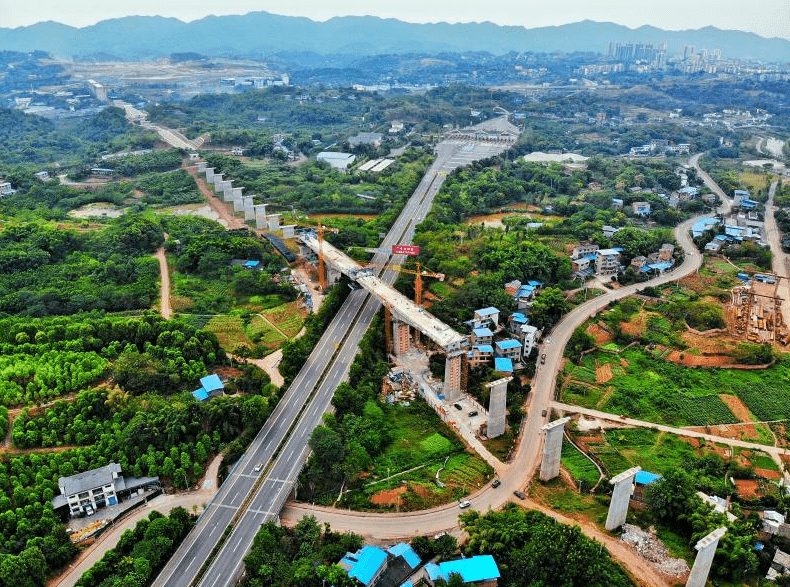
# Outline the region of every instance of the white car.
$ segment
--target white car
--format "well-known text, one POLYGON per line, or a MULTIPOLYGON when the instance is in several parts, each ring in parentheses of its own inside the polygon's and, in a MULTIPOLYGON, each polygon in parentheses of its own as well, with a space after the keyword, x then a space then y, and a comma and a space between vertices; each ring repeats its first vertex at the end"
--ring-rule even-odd
POLYGON ((465 509, 471 506, 471 502, 467 500, 463 500, 458 502, 459 508, 464 509, 465 509))
POLYGON ((257 473, 261 471, 263 466, 261 462, 258 462, 255 467, 254 466, 253 472, 257 473))

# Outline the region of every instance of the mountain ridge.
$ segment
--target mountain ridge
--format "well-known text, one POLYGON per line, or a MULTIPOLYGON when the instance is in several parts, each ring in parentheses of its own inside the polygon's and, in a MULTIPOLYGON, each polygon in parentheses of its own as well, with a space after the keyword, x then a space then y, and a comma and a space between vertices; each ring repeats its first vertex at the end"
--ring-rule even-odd
POLYGON ((192 52, 215 56, 262 58, 281 51, 311 51, 320 54, 346 53, 349 47, 368 47, 373 54, 396 53, 422 53, 486 51, 493 54, 502 54, 510 52, 563 53, 584 52, 605 53, 609 42, 668 44, 670 54, 682 53, 685 44, 721 50, 724 57, 736 59, 758 59, 764 61, 790 60, 790 40, 762 37, 754 33, 720 29, 711 26, 680 31, 669 31, 648 25, 632 28, 614 23, 585 20, 575 23, 532 28, 487 22, 414 24, 395 19, 369 16, 342 16, 320 22, 304 17, 280 16, 262 10, 241 15, 219 16, 211 15, 189 22, 173 17, 149 16, 129 16, 105 20, 90 26, 79 28, 51 21, 15 28, 0 28, 0 50, 32 51, 41 49, 61 58, 85 58, 93 54, 107 54, 130 60, 162 57, 174 52, 192 52))

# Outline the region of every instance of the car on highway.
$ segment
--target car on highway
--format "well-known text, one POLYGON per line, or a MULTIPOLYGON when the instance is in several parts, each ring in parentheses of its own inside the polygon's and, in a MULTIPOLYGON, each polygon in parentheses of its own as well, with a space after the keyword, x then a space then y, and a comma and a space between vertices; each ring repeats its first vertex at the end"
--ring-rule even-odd
POLYGON ((252 471, 256 473, 261 471, 263 467, 263 466, 261 462, 258 462, 252 471))
POLYGON ((516 497, 522 500, 525 499, 525 495, 522 491, 518 490, 515 490, 513 493, 516 497))
POLYGON ((477 410, 473 410, 468 413, 469 418, 470 417, 474 417, 478 415, 478 411, 477 410))
POLYGON ((494 479, 491 484, 492 487, 495 488, 499 487, 501 485, 501 481, 498 479, 494 479))
POLYGON ((457 410, 461 410, 463 409, 461 405, 462 404, 456 403, 455 402, 454 406, 457 410))
POLYGON ((471 506, 471 502, 467 500, 463 500, 458 502, 459 508, 464 509, 465 509, 471 506))

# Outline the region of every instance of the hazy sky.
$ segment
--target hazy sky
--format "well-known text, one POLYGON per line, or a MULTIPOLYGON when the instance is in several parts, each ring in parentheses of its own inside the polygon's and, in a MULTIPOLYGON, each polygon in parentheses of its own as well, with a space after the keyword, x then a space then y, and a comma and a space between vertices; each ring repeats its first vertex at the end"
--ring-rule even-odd
POLYGON ((491 4, 482 0, 389 0, 385 2, 373 0, 293 0, 289 2, 266 0, 180 0, 130 0, 123 2, 101 0, 0 0, 0 27, 18 27, 46 20, 52 20, 80 27, 107 19, 135 14, 171 16, 188 22, 209 15, 242 14, 252 11, 264 10, 275 13, 309 17, 315 20, 325 20, 334 16, 367 14, 415 22, 454 22, 489 21, 500 24, 534 27, 556 25, 588 19, 613 22, 634 28, 646 24, 672 30, 698 28, 710 25, 720 28, 750 31, 766 37, 782 37, 790 40, 790 0, 660 0, 648 3, 635 0, 566 0, 562 1, 506 0, 491 4))

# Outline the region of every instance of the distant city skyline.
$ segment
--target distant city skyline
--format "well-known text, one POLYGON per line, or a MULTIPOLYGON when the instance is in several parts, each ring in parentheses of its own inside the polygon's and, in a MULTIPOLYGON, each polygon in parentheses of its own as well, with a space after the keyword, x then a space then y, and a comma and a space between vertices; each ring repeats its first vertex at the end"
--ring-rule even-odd
POLYGON ((164 2, 160 0, 137 0, 133 3, 108 3, 97 0, 40 0, 19 6, 8 0, 0 0, 0 11, 4 16, 0 27, 13 28, 50 20, 77 27, 88 26, 104 20, 132 15, 173 17, 186 22, 197 20, 210 15, 242 15, 256 10, 291 16, 302 16, 323 22, 333 17, 370 15, 416 23, 435 22, 486 22, 530 28, 553 26, 586 20, 615 23, 633 28, 649 25, 668 30, 696 29, 708 26, 752 32, 764 37, 778 37, 790 40, 790 3, 786 0, 759 0, 750 4, 738 0, 667 0, 647 8, 642 4, 624 0, 569 0, 564 3, 555 3, 548 10, 544 1, 524 0, 514 8, 509 2, 490 5, 486 3, 452 0, 401 0, 397 3, 379 3, 356 0, 336 0, 329 2, 314 0, 296 0, 286 5, 268 0, 227 0, 221 4, 207 0, 193 0, 188 3, 164 2))

